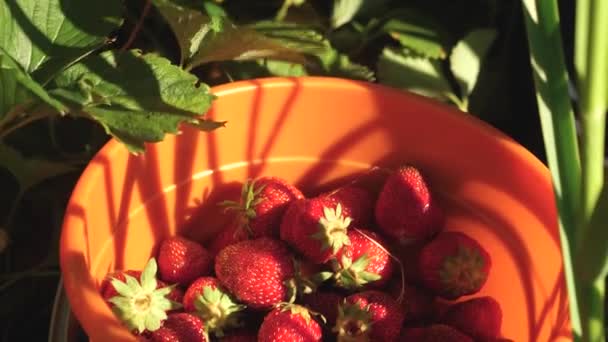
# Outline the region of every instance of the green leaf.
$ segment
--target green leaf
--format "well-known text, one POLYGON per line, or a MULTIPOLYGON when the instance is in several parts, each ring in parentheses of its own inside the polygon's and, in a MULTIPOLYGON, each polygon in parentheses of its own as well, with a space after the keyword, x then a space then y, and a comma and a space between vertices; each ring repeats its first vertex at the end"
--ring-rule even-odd
POLYGON ((76 168, 68 164, 34 158, 25 158, 20 152, 5 144, 0 144, 0 166, 5 168, 15 177, 19 184, 20 188, 19 193, 22 194, 31 188, 47 179, 68 173, 76 170, 76 168))
POLYGON ((460 86, 461 90, 461 94, 463 98, 467 98, 472 92, 477 81, 481 65, 484 58, 496 35, 496 31, 492 29, 479 29, 468 33, 454 48, 450 56, 450 64, 452 72, 460 86))
POLYGON ((410 55, 406 52, 388 48, 384 48, 378 62, 378 69, 377 76, 380 82, 387 85, 411 91, 422 95, 427 96, 441 100, 446 100, 452 92, 451 87, 441 69, 439 61, 410 55))
POLYGON ((192 68, 202 64, 216 61, 239 60, 254 60, 262 58, 268 58, 293 62, 298 63, 306 63, 305 57, 298 51, 285 45, 278 41, 267 37, 248 27, 239 27, 226 21, 221 31, 208 33, 202 41, 199 49, 189 62, 188 68, 192 68))
POLYGON ((330 45, 323 35, 318 32, 314 27, 295 23, 270 21, 259 21, 249 27, 269 38, 281 43, 281 45, 299 52, 307 54, 317 54, 322 53, 328 49, 330 45))
POLYGON ((153 0, 157 7, 174 32, 180 46, 182 63, 187 65, 188 70, 209 62, 236 60, 255 60, 263 58, 269 58, 299 63, 305 63, 306 59, 298 50, 278 40, 282 35, 294 34, 293 30, 289 32, 279 30, 280 24, 259 23, 258 28, 265 31, 269 35, 274 34, 278 39, 274 39, 257 31, 254 27, 237 26, 228 19, 218 6, 203 6, 210 15, 203 13, 202 8, 198 10, 191 7, 183 7, 164 0, 153 0))
POLYGON ((0 123, 2 119, 10 110, 15 114, 20 114, 32 105, 42 100, 59 112, 65 112, 65 107, 59 102, 50 97, 48 93, 35 81, 9 56, 5 52, 1 47, 0 50, 0 123))
POLYGON ((202 12, 204 5, 197 9, 192 7, 182 6, 175 3, 164 0, 153 0, 154 4, 167 23, 168 23, 176 37, 178 43, 180 47, 181 64, 183 64, 197 52, 204 37, 212 30, 217 31, 221 30, 220 16, 211 17, 202 12))
POLYGON ((122 2, 118 0, 100 1, 56 0, 13 0, 0 2, 0 46, 28 73, 43 68, 44 79, 60 70, 82 56, 106 43, 108 35, 122 24, 122 2))
POLYGON ((332 12, 331 23, 332 28, 337 28, 351 21, 355 16, 361 8, 364 2, 363 0, 335 0, 332 12))
POLYGON ((403 9, 394 12, 390 19, 386 21, 383 27, 383 31, 387 33, 399 42, 405 48, 421 56, 431 58, 443 58, 447 57, 446 48, 449 42, 448 35, 442 27, 431 17, 413 9, 403 9))
MULTIPOLYGON (((200 118, 209 108, 213 97, 209 92, 209 88, 205 84, 197 85, 198 81, 195 76, 172 64, 166 59, 153 54, 142 54, 137 51, 122 52, 108 51, 91 58, 70 68, 56 78, 56 89, 50 90, 53 94, 71 104, 75 115, 84 115, 96 120, 105 128, 107 132, 125 144, 129 150, 136 153, 144 151, 144 142, 157 142, 163 140, 166 133, 177 133, 179 124, 183 122, 208 130, 210 124, 200 118)), ((213 125, 218 128, 222 124, 213 125)))

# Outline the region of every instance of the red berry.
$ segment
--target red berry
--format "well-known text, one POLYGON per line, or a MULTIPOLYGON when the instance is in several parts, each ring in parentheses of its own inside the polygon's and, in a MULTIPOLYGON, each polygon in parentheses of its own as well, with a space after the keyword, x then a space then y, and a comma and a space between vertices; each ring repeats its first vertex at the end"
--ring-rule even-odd
POLYGON ((322 331, 320 326, 310 315, 309 311, 304 307, 295 304, 291 304, 286 306, 273 309, 264 319, 258 333, 258 342, 291 342, 295 341, 302 342, 316 342, 322 340, 322 331))
POLYGON ((288 300, 289 289, 285 282, 294 277, 293 255, 282 241, 265 237, 260 239, 242 241, 227 247, 220 252, 216 258, 215 267, 216 274, 222 285, 240 301, 253 309, 267 309, 281 302, 288 300))
POLYGON ((443 215, 419 170, 411 166, 403 166, 388 177, 378 197, 375 208, 375 217, 381 231, 388 236, 394 238, 403 243, 408 243, 412 241, 429 239, 438 233, 443 227, 443 215))
POLYGON ((283 217, 280 230, 281 239, 285 241, 296 250, 315 263, 322 264, 335 257, 336 253, 345 245, 349 243, 347 234, 347 230, 352 220, 345 211, 341 203, 325 196, 315 198, 299 200, 292 203, 283 217))
POLYGON ((169 283, 177 283, 183 286, 187 286, 196 278, 209 274, 212 264, 212 259, 209 253, 198 243, 182 237, 176 236, 163 240, 161 244, 158 259, 160 275, 161 279, 169 283))
POLYGON ((487 281, 491 265, 491 258, 485 249, 474 239, 460 232, 443 232, 421 249, 418 261, 418 270, 425 286, 441 297, 453 300, 465 295, 470 295, 479 291, 487 281))
POLYGON ((424 327, 404 328, 399 339, 400 342, 471 342, 475 342, 472 338, 453 328, 446 325, 438 324, 434 324, 429 326, 424 327))
POLYGON ((351 290, 361 289, 363 287, 380 287, 386 284, 392 275, 394 268, 394 262, 388 252, 387 245, 384 240, 377 233, 364 229, 349 228, 347 235, 351 243, 343 247, 337 254, 337 260, 333 262, 335 267, 337 284, 341 287, 351 290))
POLYGON ((387 341, 394 341, 398 337, 401 330, 404 319, 404 315, 398 303, 390 296, 386 293, 374 290, 368 290, 351 295, 346 298, 345 302, 340 308, 335 330, 338 334, 338 340, 365 340, 382 342, 387 341))
POLYGON ((449 325, 467 334, 477 340, 489 340, 498 338, 500 334, 502 322, 502 311, 499 303, 493 298, 488 296, 484 296, 457 303, 450 306, 442 318, 442 323, 449 325))
POLYGON ((253 181, 247 182, 243 187, 240 202, 222 202, 227 208, 235 212, 237 235, 244 235, 253 238, 257 238, 266 236, 279 238, 279 227, 283 215, 290 203, 296 200, 305 198, 302 192, 294 186, 290 184, 285 180, 275 177, 262 177, 253 181))
POLYGON ((207 333, 205 330, 203 321, 196 316, 188 313, 175 313, 169 315, 161 328, 151 333, 150 338, 152 342, 180 342, 184 341, 193 342, 205 342, 209 341, 207 333))

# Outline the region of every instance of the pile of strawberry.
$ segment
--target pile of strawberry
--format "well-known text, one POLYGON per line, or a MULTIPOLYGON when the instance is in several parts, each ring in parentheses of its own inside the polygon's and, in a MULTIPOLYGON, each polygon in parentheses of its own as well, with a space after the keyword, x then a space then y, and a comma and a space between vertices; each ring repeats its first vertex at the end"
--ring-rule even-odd
POLYGON ((152 258, 142 271, 118 271, 107 276, 101 287, 101 293, 116 314, 133 333, 145 341, 320 341, 480 341, 511 341, 501 337, 502 311, 497 301, 487 296, 474 296, 485 284, 491 268, 491 256, 476 240, 466 234, 444 230, 444 216, 420 171, 411 166, 375 173, 384 175, 375 187, 355 181, 329 192, 307 196, 294 186, 277 177, 262 177, 245 183, 240 202, 220 202, 235 220, 206 246, 178 235, 162 241, 156 258, 152 258))

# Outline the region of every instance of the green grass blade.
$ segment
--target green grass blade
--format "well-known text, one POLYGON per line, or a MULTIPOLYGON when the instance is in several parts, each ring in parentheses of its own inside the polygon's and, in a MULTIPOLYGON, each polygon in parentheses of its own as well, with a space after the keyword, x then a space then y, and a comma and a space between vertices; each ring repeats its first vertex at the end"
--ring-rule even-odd
POLYGON ((543 136, 549 168, 551 172, 559 217, 561 242, 563 254, 564 270, 568 290, 572 328, 575 336, 581 336, 581 326, 574 273, 571 256, 575 246, 575 233, 580 195, 581 172, 573 110, 570 103, 568 89, 568 75, 564 60, 557 0, 524 0, 524 14, 535 86, 543 136))

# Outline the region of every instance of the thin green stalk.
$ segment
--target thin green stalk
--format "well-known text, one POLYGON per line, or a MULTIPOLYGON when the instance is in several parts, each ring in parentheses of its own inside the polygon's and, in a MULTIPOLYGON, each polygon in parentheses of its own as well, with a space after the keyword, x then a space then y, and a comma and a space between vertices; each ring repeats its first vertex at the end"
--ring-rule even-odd
POLYGON ((604 325, 605 327, 604 316, 605 280, 602 277, 591 283, 582 283, 581 286, 580 292, 585 301, 582 303, 583 321, 583 330, 582 341, 596 342, 597 341, 605 341, 604 335, 605 337, 604 325), (584 313, 592 313, 591 315, 587 315, 584 313))
MULTIPOLYGON (((582 207, 580 221, 579 240, 586 241, 600 235, 601 229, 606 229, 603 223, 592 225, 591 221, 597 208, 604 184, 605 135, 606 113, 608 101, 608 30, 606 23, 608 19, 608 0, 587 0, 576 6, 582 12, 577 14, 576 33, 576 38, 581 40, 576 42, 575 60, 580 92, 580 111, 582 126, 582 170, 583 174, 582 183, 582 207)), ((579 298, 581 305, 583 341, 604 341, 606 334, 604 330, 605 274, 600 274, 590 284, 583 284, 579 293, 579 298)), ((604 255, 603 253, 589 253, 587 256, 595 260, 578 260, 576 267, 583 268, 599 261, 594 259, 604 255)), ((580 244, 579 250, 583 250, 589 247, 580 244)))
MULTIPOLYGON (((580 109, 582 121, 583 137, 582 165, 583 169, 583 202, 582 219, 585 226, 593 214, 603 185, 604 177, 604 152, 606 112, 608 89, 608 27, 606 23, 608 19, 608 0, 591 0, 591 12, 589 18, 589 37, 586 58, 586 72, 578 77, 583 81, 580 85, 581 93, 580 109)), ((577 24, 577 29, 583 26, 577 24)), ((581 61, 585 56, 580 56, 581 61)))
POLYGON ((568 290, 571 324, 575 338, 580 337, 582 332, 577 293, 577 286, 572 261, 576 244, 576 226, 579 207, 581 172, 578 145, 574 121, 574 114, 569 100, 567 71, 564 60, 557 0, 524 0, 524 14, 539 112, 547 159, 552 178, 559 217, 561 244, 563 254, 564 272, 568 290))
POLYGON ((574 62, 577 78, 577 85, 580 86, 586 78, 587 74, 587 54, 589 31, 589 26, 590 0, 577 0, 576 5, 575 31, 574 62))

